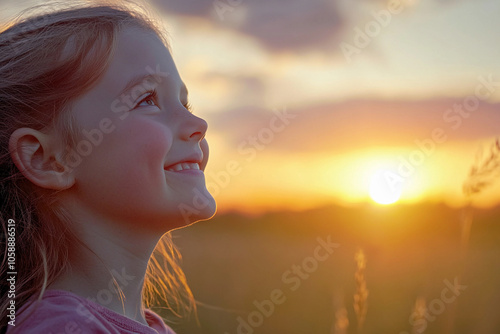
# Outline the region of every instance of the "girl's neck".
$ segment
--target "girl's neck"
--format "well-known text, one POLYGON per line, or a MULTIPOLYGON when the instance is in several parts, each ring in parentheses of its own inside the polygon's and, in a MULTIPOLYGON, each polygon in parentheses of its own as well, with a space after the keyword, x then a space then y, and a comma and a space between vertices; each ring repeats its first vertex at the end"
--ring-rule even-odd
POLYGON ((84 245, 77 245, 70 255, 70 263, 66 271, 51 284, 49 288, 69 291, 95 302, 111 310, 147 325, 142 306, 142 292, 148 261, 157 242, 157 237, 142 235, 136 231, 129 230, 125 228, 118 229, 114 226, 102 221, 88 220, 84 223, 80 223, 77 235, 84 245))

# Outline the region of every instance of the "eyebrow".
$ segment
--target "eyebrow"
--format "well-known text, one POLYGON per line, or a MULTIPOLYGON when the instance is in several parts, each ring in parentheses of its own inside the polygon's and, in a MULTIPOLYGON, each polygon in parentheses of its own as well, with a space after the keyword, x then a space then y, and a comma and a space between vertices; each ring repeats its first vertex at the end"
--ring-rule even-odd
POLYGON ((155 87, 161 84, 168 77, 155 74, 141 74, 133 77, 118 94, 117 97, 121 97, 121 96, 129 94, 133 89, 142 84, 148 83, 144 85, 149 88, 151 87, 151 83, 148 82, 153 82, 155 87))

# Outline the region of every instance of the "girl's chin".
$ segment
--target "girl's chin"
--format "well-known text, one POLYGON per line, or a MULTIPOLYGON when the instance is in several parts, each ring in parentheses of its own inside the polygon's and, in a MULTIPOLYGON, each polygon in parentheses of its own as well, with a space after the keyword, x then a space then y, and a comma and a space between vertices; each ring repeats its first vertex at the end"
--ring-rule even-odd
POLYGON ((180 217, 184 224, 187 225, 194 223, 198 221, 206 220, 211 218, 215 215, 216 211, 216 203, 213 197, 207 192, 208 196, 194 197, 192 203, 183 203, 179 204, 179 209, 180 217))

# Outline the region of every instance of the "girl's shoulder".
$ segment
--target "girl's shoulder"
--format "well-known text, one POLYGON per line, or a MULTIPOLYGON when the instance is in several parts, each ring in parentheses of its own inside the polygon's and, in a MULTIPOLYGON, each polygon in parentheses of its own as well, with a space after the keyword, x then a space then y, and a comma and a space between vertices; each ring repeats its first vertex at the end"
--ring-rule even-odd
POLYGON ((41 301, 35 301, 22 307, 16 316, 15 327, 9 326, 8 334, 23 333, 29 334, 33 333, 62 334, 130 334, 134 333, 155 334, 175 334, 173 330, 169 328, 157 314, 150 310, 144 310, 149 327, 106 308, 98 304, 67 291, 57 290, 47 290, 41 301))

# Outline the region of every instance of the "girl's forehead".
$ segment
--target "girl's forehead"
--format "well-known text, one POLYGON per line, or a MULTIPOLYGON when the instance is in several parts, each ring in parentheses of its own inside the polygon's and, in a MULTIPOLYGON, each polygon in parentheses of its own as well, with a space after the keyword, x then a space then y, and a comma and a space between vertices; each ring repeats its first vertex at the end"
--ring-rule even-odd
POLYGON ((168 80, 169 81, 177 81, 179 85, 182 85, 180 77, 170 52, 160 39, 155 33, 136 28, 128 28, 121 32, 118 37, 115 51, 108 68, 103 77, 103 81, 121 90, 125 89, 136 81, 142 77, 152 79, 156 81, 168 80))
POLYGON ((109 67, 109 72, 136 72, 144 71, 151 72, 151 69, 161 68, 162 71, 156 71, 163 73, 168 72, 172 74, 178 73, 170 52, 157 35, 152 32, 131 28, 122 31, 118 37, 116 48, 109 67))

